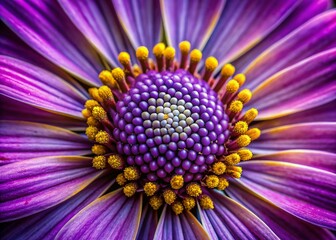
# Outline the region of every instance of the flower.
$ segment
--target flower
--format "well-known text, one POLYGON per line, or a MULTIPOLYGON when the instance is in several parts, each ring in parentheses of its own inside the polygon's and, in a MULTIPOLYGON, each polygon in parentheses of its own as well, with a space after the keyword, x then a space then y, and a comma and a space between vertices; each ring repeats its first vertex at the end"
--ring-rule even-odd
POLYGON ((330 229, 335 230, 336 115, 335 110, 336 14, 328 0, 244 1, 225 0, 207 1, 70 1, 1 1, 2 34, 0 38, 1 119, 0 136, 0 219, 3 223, 1 236, 7 239, 153 239, 332 239, 330 229))

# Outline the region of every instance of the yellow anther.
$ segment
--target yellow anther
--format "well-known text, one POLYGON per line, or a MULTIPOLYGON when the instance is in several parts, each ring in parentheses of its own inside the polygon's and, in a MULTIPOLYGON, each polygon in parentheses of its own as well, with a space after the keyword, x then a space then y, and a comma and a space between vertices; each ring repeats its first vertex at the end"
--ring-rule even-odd
POLYGON ((130 64, 130 55, 126 52, 120 52, 119 57, 118 55, 118 60, 122 65, 126 65, 130 64))
POLYGON ((195 49, 191 51, 190 56, 190 61, 193 62, 199 62, 202 58, 202 52, 200 50, 196 49, 195 49))
POLYGON ((85 108, 85 109, 82 110, 82 114, 84 118, 88 118, 92 115, 90 110, 89 110, 85 108))
POLYGON ((92 117, 88 117, 87 120, 87 125, 90 126, 99 126, 99 124, 100 124, 98 120, 91 116, 92 117))
POLYGON ((125 185, 125 184, 127 181, 122 173, 121 173, 117 175, 116 180, 117 184, 119 184, 121 186, 125 185))
POLYGON ((246 133, 251 139, 252 141, 258 139, 260 137, 261 133, 260 129, 256 128, 251 128, 253 129, 249 129, 246 133))
POLYGON ((160 43, 156 44, 153 48, 153 54, 157 57, 162 57, 164 55, 165 45, 164 43, 160 43))
POLYGON ((222 69, 221 72, 221 74, 222 76, 227 78, 233 75, 235 71, 235 67, 233 65, 229 64, 225 64, 222 69))
POLYGON ((88 91, 92 99, 97 100, 95 101, 101 102, 103 101, 99 95, 98 90, 97 88, 89 88, 88 91))
POLYGON ((220 175, 224 173, 226 169, 226 165, 222 162, 217 162, 212 165, 212 170, 216 175, 220 175))
POLYGON ((196 202, 194 198, 190 197, 187 197, 182 200, 183 205, 186 210, 190 210, 192 209, 196 206, 196 202))
POLYGON ((106 148, 102 145, 94 144, 96 145, 93 145, 91 149, 94 154, 98 155, 102 155, 106 153, 106 148))
POLYGON ((176 193, 174 191, 170 190, 165 190, 163 193, 163 197, 165 202, 169 205, 171 205, 176 199, 176 193))
POLYGON ((246 78, 244 74, 238 74, 233 77, 239 84, 241 87, 245 82, 246 78))
POLYGON ((147 196, 153 196, 158 189, 158 188, 157 184, 156 184, 152 182, 147 182, 146 184, 145 182, 144 188, 144 192, 145 192, 147 196))
POLYGON ((242 102, 241 102, 237 100, 236 100, 232 102, 229 107, 229 111, 233 113, 239 113, 243 108, 243 106, 242 102))
POLYGON ((133 73, 135 77, 136 77, 141 74, 141 70, 139 66, 135 64, 134 66, 133 64, 133 73))
POLYGON ((140 178, 140 175, 138 169, 135 167, 126 167, 124 170, 124 177, 128 180, 136 180, 140 178))
POLYGON ((254 108, 252 108, 247 111, 246 112, 243 117, 242 120, 248 123, 249 124, 256 118, 258 114, 258 110, 254 108))
POLYGON ((200 206, 204 209, 214 209, 214 205, 212 200, 209 196, 205 195, 202 195, 200 198, 200 206))
POLYGON ((110 166, 114 169, 122 169, 124 166, 124 162, 123 158, 119 155, 117 154, 113 154, 108 157, 108 162, 110 166))
POLYGON ((102 169, 106 168, 106 158, 103 156, 97 156, 93 158, 92 163, 93 167, 97 169, 102 169))
POLYGON ((228 166, 227 170, 226 171, 227 174, 234 178, 240 178, 242 173, 242 168, 239 166, 228 166))
POLYGON ((232 153, 234 154, 231 154, 227 156, 225 156, 224 160, 225 164, 230 165, 235 165, 239 163, 240 161, 240 156, 236 153, 232 153))
POLYGON ((235 125, 232 131, 233 134, 236 135, 241 135, 245 133, 248 129, 248 124, 246 122, 242 121, 238 121, 235 125))
POLYGON ((113 96, 111 89, 109 87, 104 85, 105 86, 101 86, 98 90, 99 96, 104 100, 108 100, 112 98, 113 96))
POLYGON ((162 198, 158 196, 153 196, 149 199, 149 203, 154 210, 157 210, 162 206, 163 202, 162 198))
POLYGON ((237 92, 239 88, 239 83, 235 80, 231 80, 227 83, 226 88, 226 92, 230 93, 231 94, 237 92))
POLYGON ((169 46, 166 48, 165 47, 164 54, 164 55, 167 60, 171 60, 174 59, 175 55, 175 49, 173 47, 169 46))
POLYGON ((107 70, 104 70, 100 72, 99 77, 99 78, 103 84, 107 84, 113 81, 113 78, 111 72, 107 70))
POLYGON ((202 190, 199 184, 195 183, 190 183, 186 188, 186 190, 187 194, 193 197, 195 197, 199 196, 202 192, 202 190))
POLYGON ((85 102, 85 106, 88 110, 92 111, 94 107, 99 106, 101 105, 95 100, 91 99, 90 99, 85 102))
POLYGON ((95 136, 95 141, 100 144, 105 144, 109 143, 110 138, 108 133, 106 131, 102 131, 102 130, 98 132, 95 136))
POLYGON ((252 96, 252 94, 250 90, 249 89, 246 89, 242 90, 242 91, 238 93, 237 99, 243 103, 244 104, 245 104, 251 100, 252 96))
POLYGON ((215 70, 218 65, 218 60, 214 57, 211 56, 207 58, 205 62, 205 66, 206 70, 210 71, 211 72, 215 70))
POLYGON ((86 128, 86 134, 89 140, 94 141, 95 139, 96 134, 98 133, 98 129, 96 127, 90 126, 86 128))
POLYGON ((98 120, 101 120, 99 121, 103 120, 107 118, 107 114, 105 110, 101 107, 99 106, 97 106, 93 108, 92 112, 92 116, 98 120))
POLYGON ((170 181, 170 184, 173 189, 179 189, 183 187, 184 183, 184 181, 183 176, 179 175, 176 175, 172 177, 170 181))
POLYGON ((205 182, 208 188, 214 188, 218 186, 219 182, 219 178, 215 175, 210 175, 206 177, 205 182))
POLYGON ((181 43, 180 41, 179 48, 182 54, 188 54, 190 50, 190 46, 191 46, 189 41, 182 41, 181 43))
POLYGON ((112 70, 112 74, 114 78, 117 82, 120 82, 124 80, 125 75, 124 71, 120 68, 116 68, 112 70))
POLYGON ((149 52, 147 48, 143 46, 141 46, 137 48, 136 53, 136 57, 140 60, 146 60, 148 58, 149 52))
POLYGON ((184 209, 183 204, 180 202, 174 202, 176 203, 172 204, 172 209, 176 215, 178 215, 182 213, 184 209))
POLYGON ((218 190, 223 190, 229 186, 229 183, 227 179, 223 177, 221 178, 219 178, 219 183, 217 187, 218 190))
POLYGON ((249 145, 251 141, 251 138, 247 135, 243 135, 239 136, 236 140, 236 142, 238 146, 238 147, 242 148, 240 147, 245 147, 249 145))
POLYGON ((129 197, 133 196, 136 192, 137 188, 137 184, 132 182, 133 183, 129 183, 124 186, 123 189, 124 194, 128 197, 129 197))
POLYGON ((241 161, 245 161, 250 160, 253 156, 252 152, 248 149, 241 149, 237 151, 237 153, 240 157, 241 161))

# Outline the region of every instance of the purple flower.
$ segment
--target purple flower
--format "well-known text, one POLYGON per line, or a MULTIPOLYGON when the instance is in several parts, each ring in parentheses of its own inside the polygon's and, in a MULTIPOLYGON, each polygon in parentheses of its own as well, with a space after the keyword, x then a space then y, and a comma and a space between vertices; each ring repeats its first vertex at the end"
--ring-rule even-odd
POLYGON ((165 1, 115 0, 89 1, 10 1, 5 0, 0 3, 1 28, 0 45, 0 91, 1 107, 0 144, 0 234, 5 239, 313 239, 333 239, 331 231, 336 229, 336 111, 336 13, 328 0, 263 0, 165 1))

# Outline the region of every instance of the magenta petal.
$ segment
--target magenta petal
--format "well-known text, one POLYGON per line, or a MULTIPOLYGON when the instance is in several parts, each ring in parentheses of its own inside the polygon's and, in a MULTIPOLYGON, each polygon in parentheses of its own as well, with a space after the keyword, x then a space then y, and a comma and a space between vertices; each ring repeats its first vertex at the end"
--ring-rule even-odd
POLYGON ((83 189, 103 173, 103 171, 98 171, 91 166, 91 158, 77 157, 72 157, 49 157, 37 158, 5 165, 0 167, 1 176, 0 177, 0 222, 10 221, 28 216, 40 212, 56 205, 64 201, 77 193, 83 189))
POLYGON ((137 235, 137 239, 141 240, 142 239, 151 240, 155 237, 154 236, 158 223, 158 216, 157 211, 153 210, 147 203, 144 208, 142 213, 141 218, 139 229, 137 235))
POLYGON ((198 204, 198 208, 202 224, 207 231, 211 234, 212 239, 219 239, 217 240, 226 239, 279 239, 268 227, 268 226, 255 215, 247 209, 235 201, 227 197, 222 193, 215 191, 211 191, 211 197, 214 203, 215 208, 212 210, 203 210, 198 204))
POLYGON ((142 195, 139 194, 138 196, 129 198, 125 196, 121 190, 117 190, 99 198, 87 206, 70 220, 60 231, 56 237, 56 239, 134 239, 137 233, 140 221, 142 202, 142 195))
POLYGON ((332 229, 336 229, 336 174, 310 167, 285 162, 265 161, 250 161, 241 163, 244 173, 240 181, 243 185, 265 198, 284 210, 304 220, 320 226, 332 229))

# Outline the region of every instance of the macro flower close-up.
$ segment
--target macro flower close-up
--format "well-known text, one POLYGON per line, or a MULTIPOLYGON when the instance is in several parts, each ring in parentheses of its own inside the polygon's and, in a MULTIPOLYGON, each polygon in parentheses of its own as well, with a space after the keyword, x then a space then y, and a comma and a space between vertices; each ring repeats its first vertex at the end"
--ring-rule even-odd
POLYGON ((336 227, 336 11, 331 0, 53 0, 1 0, 0 5, 0 216, 0 239, 146 239, 168 240, 199 239, 334 239, 336 227))

